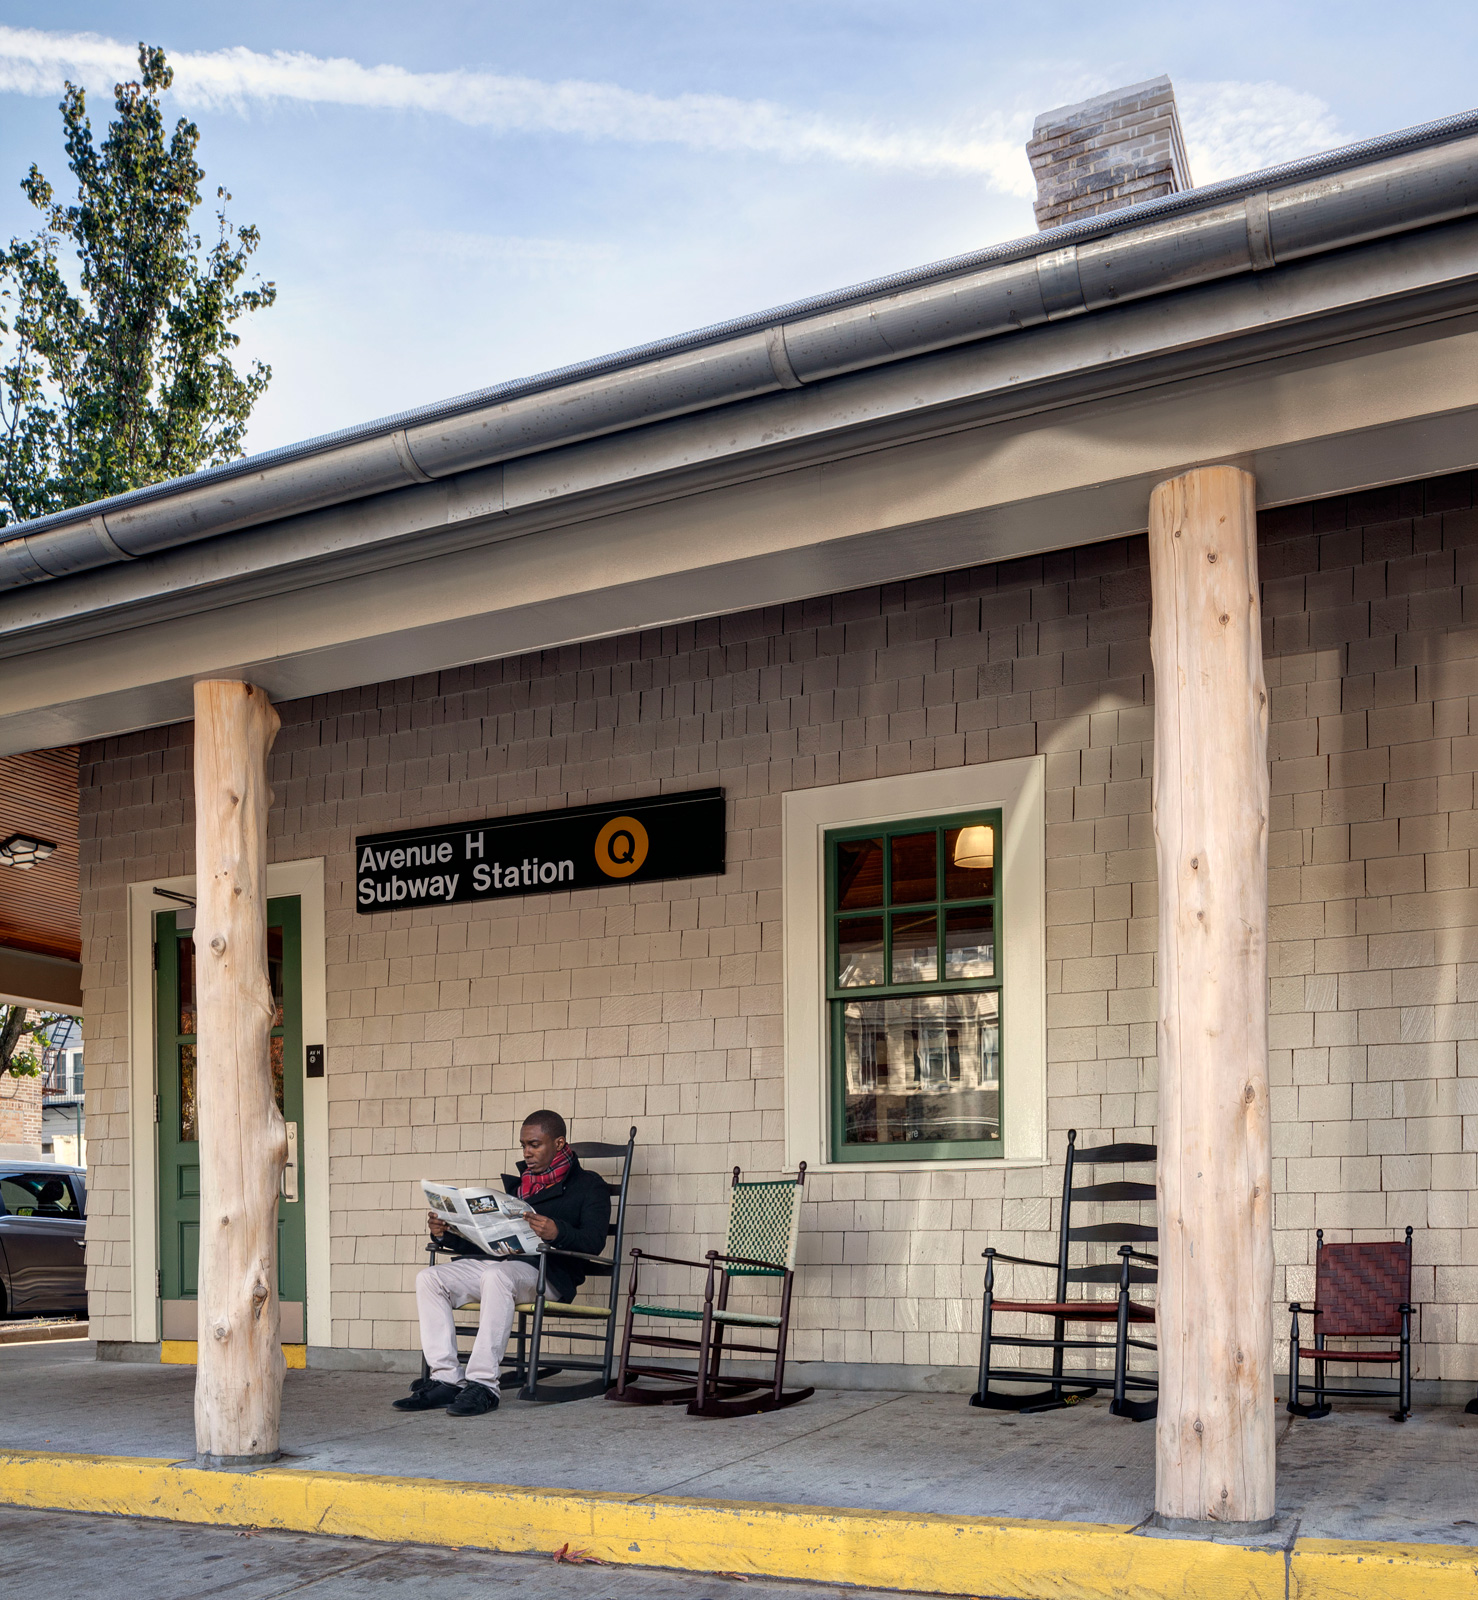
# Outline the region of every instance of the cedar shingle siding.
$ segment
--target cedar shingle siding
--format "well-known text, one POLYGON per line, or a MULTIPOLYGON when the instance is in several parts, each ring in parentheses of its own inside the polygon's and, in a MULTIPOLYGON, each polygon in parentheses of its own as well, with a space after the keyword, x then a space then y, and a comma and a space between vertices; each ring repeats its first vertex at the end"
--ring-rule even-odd
MULTIPOLYGON (((589 1138, 641 1130, 630 1241, 687 1256, 721 1234, 728 1168, 772 1174, 782 1163, 780 796, 789 789, 1043 752, 1047 765, 1049 1114, 1054 1164, 1070 1125, 1091 1141, 1154 1131, 1156 886, 1150 791, 1152 719, 1146 542, 1136 538, 287 703, 273 760, 272 859, 327 858, 334 1344, 408 1349, 417 1342, 412 1279, 421 1262, 420 1176, 483 1177, 502 1169, 524 1111, 552 1102, 589 1138), (721 783, 731 800, 726 877, 365 917, 351 908, 354 833, 721 783)), ((1478 1377, 1478 1217, 1469 1213, 1478 1155, 1478 912, 1473 772, 1478 765, 1477 513, 1469 475, 1267 513, 1260 540, 1272 729, 1271 984, 1278 1300, 1311 1296, 1313 1236, 1393 1236, 1415 1225, 1418 1377, 1478 1377)), ((1049 1249, 1060 1167, 1006 1170, 986 1162, 971 1171, 819 1173, 807 1181, 793 1357, 961 1366, 975 1360, 983 1243, 1038 1255, 1049 1249)), ((93 1308, 98 1337, 128 1339, 125 882, 192 870, 189 728, 175 726, 82 747, 82 838, 93 1308)))

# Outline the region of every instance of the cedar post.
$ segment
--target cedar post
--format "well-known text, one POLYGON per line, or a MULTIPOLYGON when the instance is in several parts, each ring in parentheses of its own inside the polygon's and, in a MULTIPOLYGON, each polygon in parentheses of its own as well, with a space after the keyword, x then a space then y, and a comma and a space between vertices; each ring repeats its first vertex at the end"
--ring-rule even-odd
POLYGON ((271 799, 265 762, 280 722, 264 691, 241 681, 208 681, 195 684, 197 1086, 200 1162, 198 1347, 195 1407, 198 1460, 209 1466, 246 1466, 277 1459, 283 1371, 277 1288, 277 1201, 286 1155, 286 1128, 273 1094, 269 1041, 274 1015, 266 951, 266 818, 271 799))
POLYGON ((1267 1033, 1268 816, 1267 700, 1262 660, 1254 478, 1237 467, 1198 468, 1156 486, 1150 501, 1149 540, 1153 611, 1151 641, 1155 683, 1154 818, 1159 880, 1159 1396, 1155 1509, 1161 1522, 1270 1524, 1274 1515, 1273 1268, 1267 1033))

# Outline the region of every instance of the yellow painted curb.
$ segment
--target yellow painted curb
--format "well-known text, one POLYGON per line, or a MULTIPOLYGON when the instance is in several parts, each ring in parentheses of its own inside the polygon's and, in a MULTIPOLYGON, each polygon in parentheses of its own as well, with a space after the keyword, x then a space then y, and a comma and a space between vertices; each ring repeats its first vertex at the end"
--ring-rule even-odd
POLYGON ((0 1452, 0 1502, 42 1509, 95 1512, 516 1552, 551 1552, 566 1544, 607 1562, 1020 1600, 1161 1600, 1167 1596, 1228 1600, 1469 1600, 1478 1592, 1478 1549, 1412 1544, 1301 1540, 1291 1550, 1138 1535, 1125 1525, 994 1519, 533 1488, 270 1467, 251 1472, 209 1472, 162 1459, 0 1452))
POLYGON ((551 1552, 566 1543, 606 1561, 699 1571, 718 1571, 1025 1600, 1155 1600, 1171 1592, 1254 1600, 1285 1600, 1283 1554, 1201 1542, 1130 1538, 1125 1526, 986 1519, 568 1491, 274 1468, 244 1473, 202 1471, 161 1460, 104 1457, 0 1454, 0 1500, 38 1508, 102 1511, 199 1523, 218 1523, 517 1552, 551 1552))
POLYGON ((1478 1595, 1478 1548, 1416 1543, 1306 1539, 1297 1541, 1291 1558, 1289 1595, 1295 1600, 1427 1600, 1471 1600, 1478 1595))
MULTIPOLYGON (((197 1340, 162 1340, 161 1345, 161 1364, 193 1365, 197 1363, 197 1340)), ((287 1369, 306 1370, 306 1344, 282 1344, 287 1369)))

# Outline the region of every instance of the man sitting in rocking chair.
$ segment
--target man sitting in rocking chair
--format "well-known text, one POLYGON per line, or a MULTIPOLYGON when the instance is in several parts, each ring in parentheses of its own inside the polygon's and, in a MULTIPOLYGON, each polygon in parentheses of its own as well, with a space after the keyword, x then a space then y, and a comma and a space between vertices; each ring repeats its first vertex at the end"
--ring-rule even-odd
MULTIPOLYGON (((506 1259, 491 1257, 455 1232, 434 1212, 427 1214, 431 1238, 454 1252, 455 1258, 420 1270, 416 1285, 421 1342, 430 1375, 411 1384, 411 1394, 392 1403, 403 1411, 443 1410, 454 1418, 485 1414, 498 1408, 501 1363, 519 1305, 531 1301, 538 1285, 538 1266, 510 1246, 506 1259), (480 1301, 478 1331, 463 1374, 457 1347, 455 1308, 480 1301)), ((505 1188, 531 1203, 535 1213, 527 1219, 535 1234, 554 1249, 596 1256, 605 1246, 610 1216, 610 1195, 603 1179, 582 1169, 575 1152, 566 1142, 566 1124, 556 1112, 540 1109, 529 1116, 519 1133, 524 1159, 518 1163, 519 1178, 504 1175, 505 1188)), ((547 1267, 546 1292, 552 1300, 569 1301, 586 1275, 580 1262, 565 1256, 552 1256, 547 1267)))

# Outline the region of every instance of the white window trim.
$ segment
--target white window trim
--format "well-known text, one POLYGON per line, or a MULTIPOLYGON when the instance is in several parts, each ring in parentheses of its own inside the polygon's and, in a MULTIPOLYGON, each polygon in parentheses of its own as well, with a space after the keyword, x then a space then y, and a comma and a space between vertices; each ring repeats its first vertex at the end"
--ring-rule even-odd
POLYGON ((864 781, 784 794, 782 812, 786 1166, 793 1169, 803 1160, 812 1172, 930 1171, 1044 1165, 1047 1159, 1046 965, 1045 914, 1045 759, 1037 756, 864 781), (1003 1002, 1003 1156, 912 1161, 835 1162, 831 1159, 825 956, 825 836, 828 830, 999 807, 1002 812, 1002 944, 1005 967, 1003 1002))

